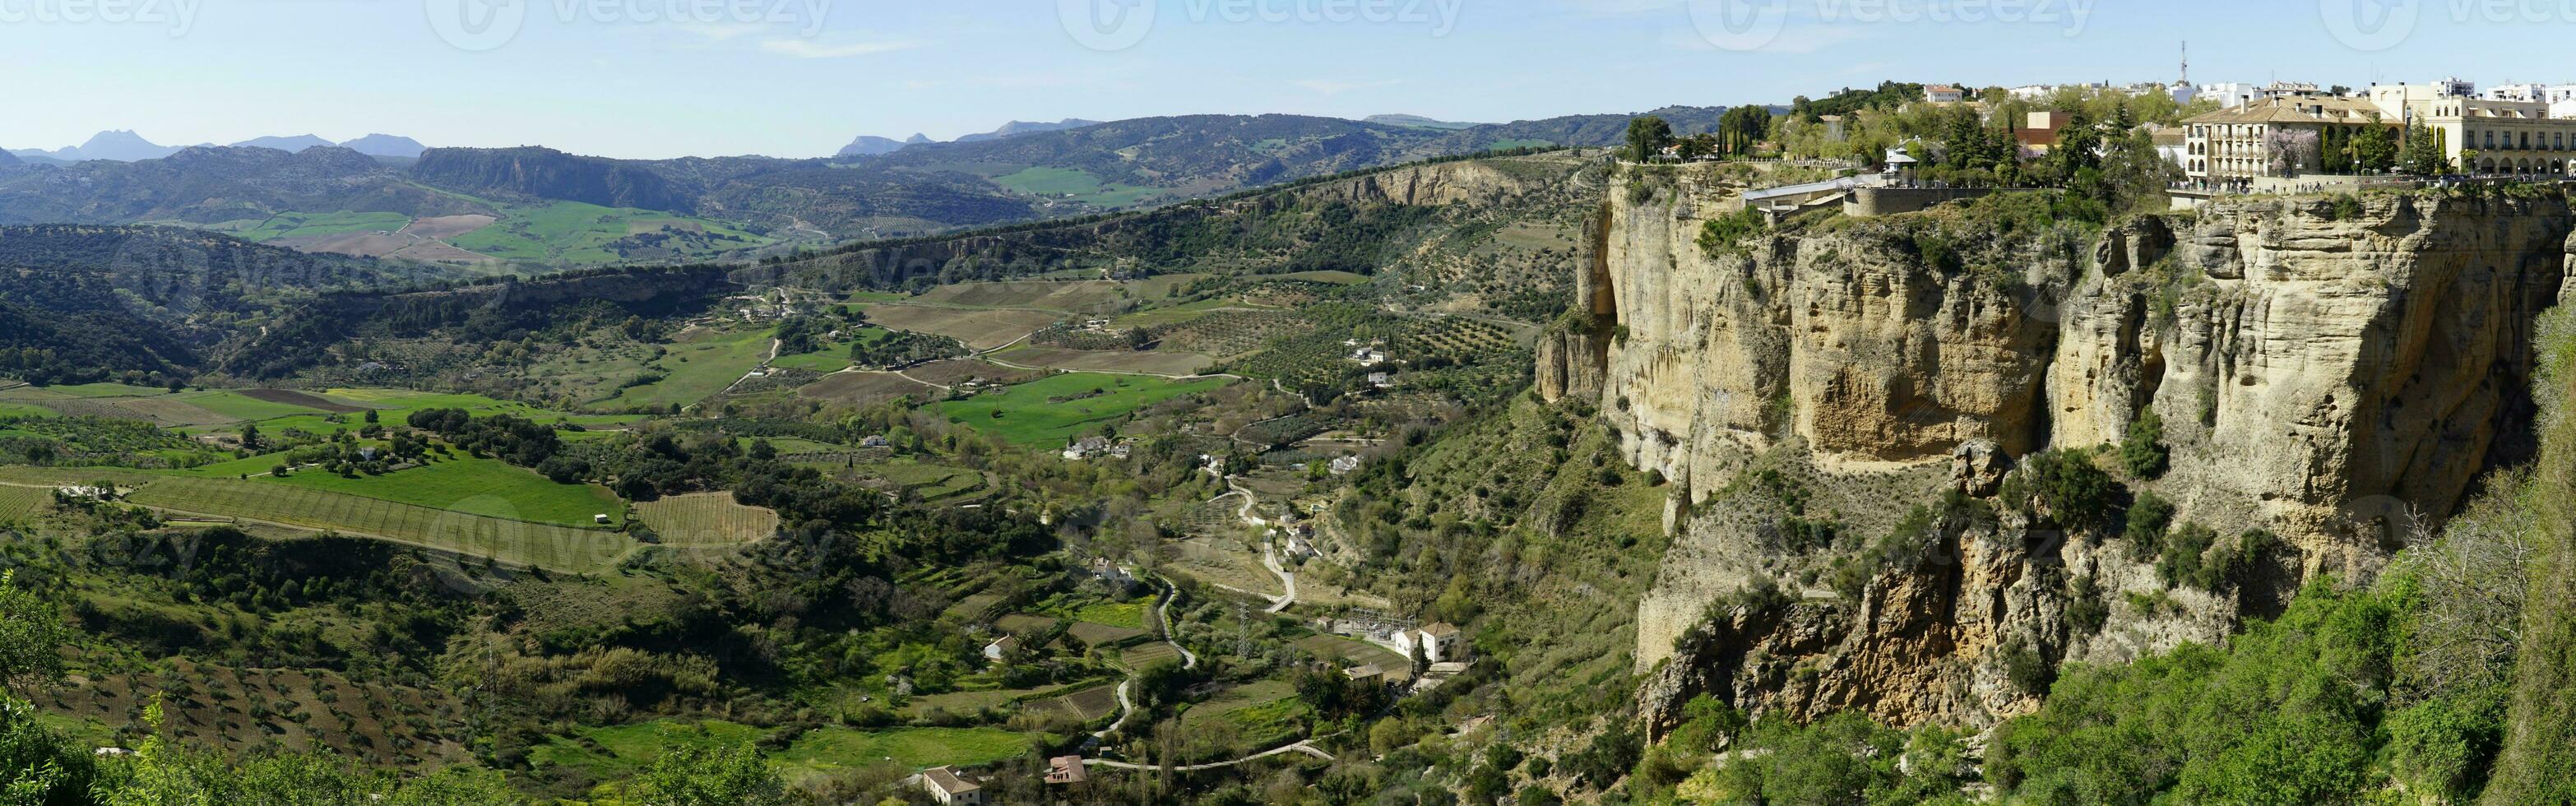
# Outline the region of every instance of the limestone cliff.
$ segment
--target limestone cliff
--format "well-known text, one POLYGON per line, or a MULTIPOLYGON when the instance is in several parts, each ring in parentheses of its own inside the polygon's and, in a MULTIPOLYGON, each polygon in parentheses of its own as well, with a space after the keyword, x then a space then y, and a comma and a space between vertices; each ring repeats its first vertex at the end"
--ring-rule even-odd
POLYGON ((2386 519, 2404 509, 2444 514, 2528 429, 2531 321, 2561 296, 2572 217, 2565 200, 2429 196, 2245 199, 2092 231, 2056 224, 2009 205, 1795 225, 1730 243, 1703 242, 1703 221, 1726 211, 1728 191, 1685 170, 1632 181, 1605 208, 1597 273, 1607 298, 1592 311, 1607 339, 1594 351, 1543 347, 1542 394, 1594 398, 1633 462, 1685 485, 1695 501, 1639 614, 1639 669, 1660 669, 1644 703, 1658 715, 1699 690, 1731 693, 1744 705, 1810 715, 1857 707, 1895 721, 1985 722, 2029 701, 2006 682, 2005 647, 2053 661, 2125 659, 2185 640, 2215 639, 2320 573, 2366 578, 2396 548, 2386 519), (2020 516, 1940 518, 1925 565, 1885 568, 1859 590, 1830 591, 1823 580, 1910 505, 1934 501, 1948 488, 1986 496, 2003 467, 2038 450, 2112 444, 2149 407, 2164 423, 2172 468, 2159 478, 2126 480, 2178 504, 2178 521, 2277 532, 2290 546, 2276 572, 2227 595, 2171 588, 2117 548, 2063 538, 2020 516), (1792 517, 1838 521, 1844 531, 1831 547, 1784 548, 1780 536, 1792 517), (1748 490, 1749 469, 1775 487, 1796 479, 1801 517, 1748 490), (2080 587, 2110 610, 2105 624, 2073 627, 2064 613, 2080 587), (1735 593, 1773 579, 1789 596, 1756 606, 1735 593))

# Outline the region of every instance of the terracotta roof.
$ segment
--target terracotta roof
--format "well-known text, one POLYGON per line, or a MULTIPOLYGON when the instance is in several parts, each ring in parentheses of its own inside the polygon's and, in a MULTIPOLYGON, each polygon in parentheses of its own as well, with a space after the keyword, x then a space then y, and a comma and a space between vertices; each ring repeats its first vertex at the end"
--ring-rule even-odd
POLYGON ((1460 632, 1456 626, 1445 623, 1435 623, 1422 628, 1422 632, 1437 637, 1456 636, 1460 632))

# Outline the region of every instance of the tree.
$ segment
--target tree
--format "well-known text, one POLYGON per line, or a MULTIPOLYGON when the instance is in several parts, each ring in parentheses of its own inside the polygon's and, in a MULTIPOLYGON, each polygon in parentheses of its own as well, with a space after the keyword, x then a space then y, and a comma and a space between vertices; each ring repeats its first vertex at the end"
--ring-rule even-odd
POLYGON ((1668 122, 1657 116, 1642 116, 1631 121, 1627 136, 1627 146, 1632 159, 1639 162, 1649 161, 1673 142, 1673 130, 1668 122))
POLYGON ((245 424, 242 428, 240 436, 241 445, 246 450, 256 452, 262 449, 264 442, 258 427, 254 424, 245 424))
POLYGON ((2301 171, 2322 166, 2318 132, 2314 130, 2273 128, 2264 136, 2264 150, 2272 173, 2279 176, 2295 176, 2301 171))
POLYGON ((2405 172, 2420 175, 2450 173, 2451 167, 2447 158, 2443 131, 2428 128, 2420 120, 2408 122, 2400 149, 2399 161, 2405 172))
POLYGON ((64 737, 43 725, 33 704, 10 698, 0 698, 0 802, 18 806, 65 806, 88 803, 89 788, 95 775, 94 758, 64 737))
POLYGON ((16 586, 14 571, 0 572, 0 687, 14 694, 24 695, 35 689, 62 680, 66 668, 59 650, 74 643, 75 633, 66 626, 54 605, 16 586))
POLYGON ((790 802, 784 782, 753 747, 708 748, 680 745, 672 749, 632 783, 640 806, 783 806, 790 802))
POLYGON ((2348 142, 2352 166, 2359 171, 2384 173, 2394 169, 2399 163, 2399 147, 2391 127, 2379 124, 2374 114, 2373 123, 2348 142))

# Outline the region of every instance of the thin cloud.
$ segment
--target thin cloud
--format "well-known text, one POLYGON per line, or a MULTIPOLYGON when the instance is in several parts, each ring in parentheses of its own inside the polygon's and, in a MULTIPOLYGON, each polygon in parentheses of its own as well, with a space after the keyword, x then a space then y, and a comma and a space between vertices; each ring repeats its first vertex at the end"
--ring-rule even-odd
POLYGON ((874 55, 911 49, 919 47, 919 43, 907 41, 889 41, 830 44, 808 39, 772 39, 761 42, 761 49, 770 53, 805 59, 835 59, 874 55))

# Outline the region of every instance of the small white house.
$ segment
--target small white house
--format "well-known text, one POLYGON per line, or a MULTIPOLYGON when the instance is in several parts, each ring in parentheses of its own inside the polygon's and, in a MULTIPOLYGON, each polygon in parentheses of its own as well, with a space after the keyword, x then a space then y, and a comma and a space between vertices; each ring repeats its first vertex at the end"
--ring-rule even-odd
POLYGON ((1105 438, 1094 436, 1076 440, 1065 449, 1062 454, 1065 459, 1077 461, 1089 459, 1109 452, 1113 445, 1105 438))
POLYGON ((952 767, 941 766, 923 771, 919 777, 925 790, 938 802, 947 806, 981 806, 985 802, 980 786, 962 779, 952 767))
POLYGON ((983 650, 983 654, 989 660, 998 662, 1004 660, 1010 653, 1019 647, 1015 637, 1006 635, 986 645, 983 650))
POLYGON ((1360 469, 1363 461, 1356 455, 1337 458, 1331 461, 1328 466, 1329 471, 1333 476, 1346 475, 1360 469))

